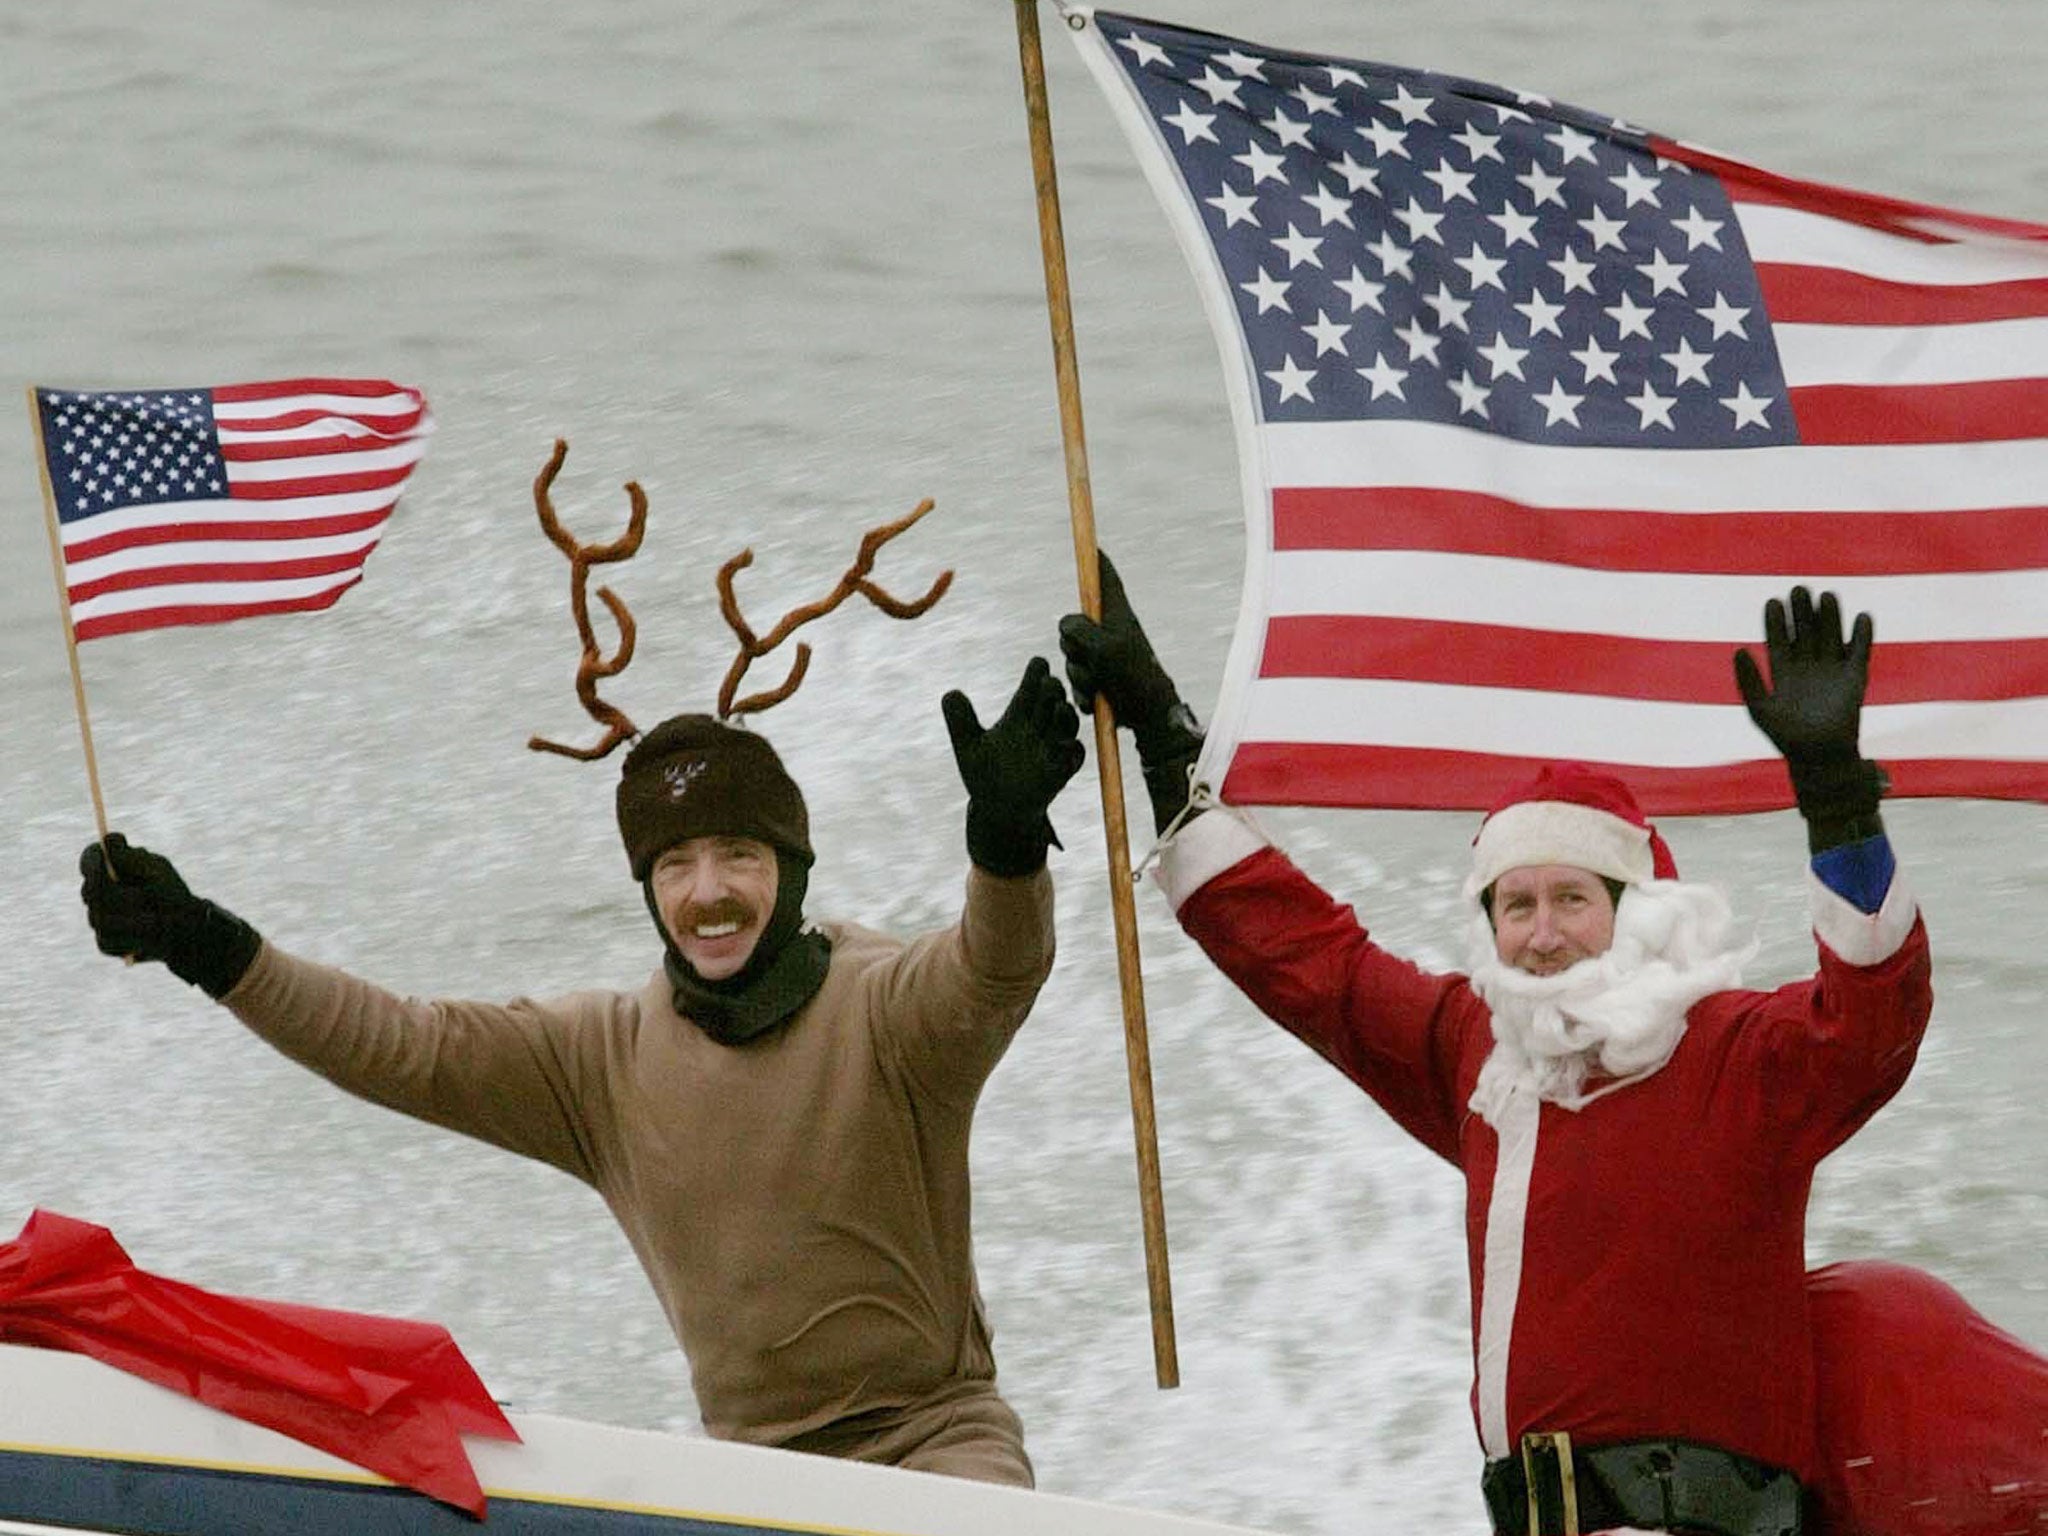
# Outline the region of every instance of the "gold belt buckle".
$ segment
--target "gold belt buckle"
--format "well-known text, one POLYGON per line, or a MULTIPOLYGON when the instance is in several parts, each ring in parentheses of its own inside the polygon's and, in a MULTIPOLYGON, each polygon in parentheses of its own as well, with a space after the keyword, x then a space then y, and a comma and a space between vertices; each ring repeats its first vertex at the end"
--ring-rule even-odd
POLYGON ((1541 1501, 1536 1471, 1536 1457, 1539 1452, 1549 1451, 1557 1464, 1563 1527, 1562 1536, 1580 1536, 1574 1467, 1570 1435, 1566 1431, 1524 1433, 1521 1443, 1521 1455, 1525 1477, 1530 1536, 1544 1536, 1541 1526, 1541 1501))

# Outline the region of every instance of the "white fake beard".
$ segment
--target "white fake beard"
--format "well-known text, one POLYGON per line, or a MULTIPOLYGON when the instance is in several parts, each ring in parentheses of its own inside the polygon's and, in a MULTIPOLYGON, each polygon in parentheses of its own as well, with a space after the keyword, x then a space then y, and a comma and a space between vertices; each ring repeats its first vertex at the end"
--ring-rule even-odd
POLYGON ((1491 1010, 1495 1046, 1481 1072, 1468 1106, 1498 1128, 1500 1112, 1517 1087, 1530 1087, 1538 1097, 1575 1112, 1607 1093, 1648 1076, 1668 1062, 1683 1035, 1690 1007, 1712 993, 1740 985, 1740 971, 1759 947, 1733 938, 1730 906, 1718 890, 1704 884, 1657 879, 1626 887, 1617 909, 1614 938, 1608 950, 1552 976, 1536 976, 1500 961, 1484 911, 1474 914, 1472 985, 1491 1010), (1589 1093, 1584 1085, 1596 1072, 1608 1080, 1589 1093))

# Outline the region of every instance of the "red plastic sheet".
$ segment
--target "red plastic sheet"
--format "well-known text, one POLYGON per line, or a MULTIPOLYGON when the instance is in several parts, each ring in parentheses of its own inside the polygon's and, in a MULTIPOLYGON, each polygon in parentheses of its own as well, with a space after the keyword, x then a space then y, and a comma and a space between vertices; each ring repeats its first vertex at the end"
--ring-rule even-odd
POLYGON ((486 1501, 460 1438, 465 1433, 517 1441, 518 1436, 445 1329, 433 1324, 221 1295, 137 1269, 108 1229, 38 1209, 13 1242, 0 1246, 0 1340, 77 1351, 289 1436, 482 1517, 486 1501))
POLYGON ((1823 1477, 1820 1493, 1823 1536, 1988 1536, 2048 1532, 2048 1359, 1988 1322, 1941 1280, 1906 1266, 1877 1261, 1829 1265, 1807 1275, 1807 1291, 1815 1330, 1823 1477))

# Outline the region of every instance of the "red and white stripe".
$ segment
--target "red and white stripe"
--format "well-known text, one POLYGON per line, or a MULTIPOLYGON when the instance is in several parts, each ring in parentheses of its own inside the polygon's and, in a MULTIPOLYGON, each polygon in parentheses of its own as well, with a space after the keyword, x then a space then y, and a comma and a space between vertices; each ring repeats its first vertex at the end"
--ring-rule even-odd
POLYGON ((224 499, 177 501, 104 513, 63 527, 63 554, 74 627, 79 639, 184 624, 209 623, 259 614, 324 609, 356 582, 434 425, 419 390, 375 380, 304 379, 217 387, 210 392, 229 488, 224 499))
POLYGON ((1879 637, 1863 724, 1863 748, 1892 772, 1895 794, 2048 798, 2048 231, 1794 183, 1673 145, 1667 150, 1723 174, 1766 294, 1801 444, 1744 450, 1562 449, 1427 423, 1250 424, 1246 493, 1253 510, 1246 594, 1203 771, 1236 803, 1481 807, 1543 759, 1578 758, 1623 772, 1652 813, 1747 811, 1787 804, 1784 771, 1738 701, 1729 658, 1735 646, 1759 644, 1763 603, 1798 583, 1838 592, 1846 614, 1870 611, 1879 637))

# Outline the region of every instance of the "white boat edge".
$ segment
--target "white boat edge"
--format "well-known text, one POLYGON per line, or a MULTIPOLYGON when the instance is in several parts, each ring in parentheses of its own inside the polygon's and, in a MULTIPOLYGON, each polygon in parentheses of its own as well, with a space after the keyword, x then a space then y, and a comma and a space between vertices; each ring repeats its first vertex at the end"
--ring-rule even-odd
MULTIPOLYGON (((837 1536, 1262 1536, 1244 1527, 1033 1491, 676 1434, 614 1427, 551 1415, 511 1413, 523 1444, 465 1436, 464 1444, 488 1499, 583 1513, 593 1529, 604 1529, 603 1512, 615 1512, 636 1530, 657 1529, 670 1518, 684 1531, 711 1528, 837 1536)), ((59 1351, 0 1343, 0 1464, 64 1471, 117 1463, 127 1478, 191 1476, 194 1488, 252 1488, 266 1479, 387 1491, 387 1481, 348 1462, 86 1357, 59 1351)), ((25 1536, 112 1528, 48 1522, 74 1517, 26 1503, 25 1478, 0 1475, 0 1532, 25 1536)), ((418 1495, 405 1495, 471 1529, 474 1521, 418 1495)), ((239 1530, 225 1510, 219 1530, 239 1530)), ((124 1521, 125 1533, 150 1530, 124 1521)))

